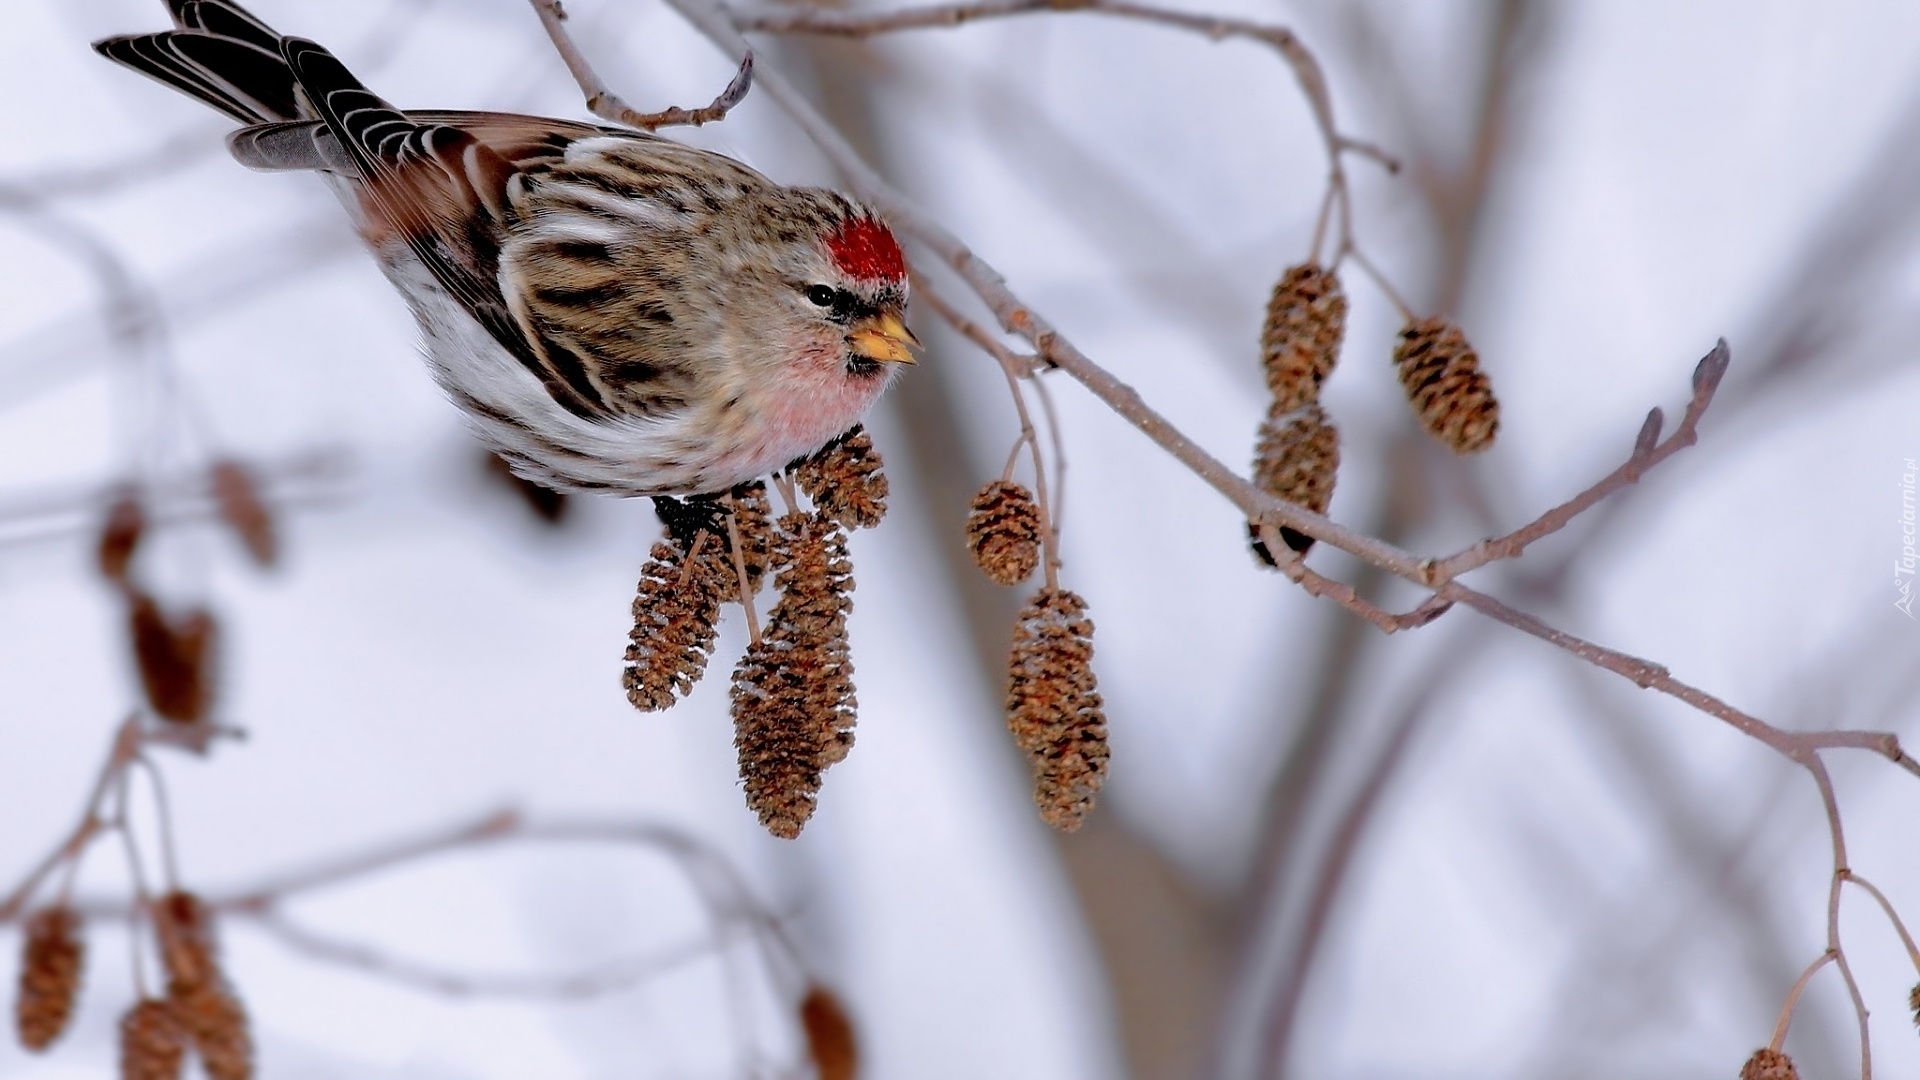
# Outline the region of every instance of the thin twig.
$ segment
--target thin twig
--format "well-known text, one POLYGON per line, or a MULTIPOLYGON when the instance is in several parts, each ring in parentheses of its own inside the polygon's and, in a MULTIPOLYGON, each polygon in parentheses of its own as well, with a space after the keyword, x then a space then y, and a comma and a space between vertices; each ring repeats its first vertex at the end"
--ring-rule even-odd
POLYGON ((1801 995, 1816 973, 1823 967, 1837 958, 1835 952, 1830 949, 1824 952, 1805 968, 1790 988, 1768 1045, 1768 1049, 1778 1052, 1781 1048, 1801 995))
POLYGON ((731 109, 744 100, 753 82, 754 57, 750 50, 742 54, 734 78, 709 105, 691 110, 676 106, 650 113, 642 113, 632 108, 610 90, 587 61, 562 25, 567 18, 559 0, 530 0, 556 50, 584 94, 589 111, 606 120, 649 131, 668 126, 698 126, 723 119, 731 109))

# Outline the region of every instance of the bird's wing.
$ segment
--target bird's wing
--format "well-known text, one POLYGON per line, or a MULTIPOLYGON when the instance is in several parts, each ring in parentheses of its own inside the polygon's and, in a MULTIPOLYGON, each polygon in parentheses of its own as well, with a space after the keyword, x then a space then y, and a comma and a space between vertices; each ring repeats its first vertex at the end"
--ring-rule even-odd
MULTIPOLYGON (((325 48, 304 39, 284 38, 279 45, 308 106, 326 126, 359 177, 370 240, 377 246, 391 235, 404 241, 437 282, 538 379, 558 404, 585 418, 607 416, 607 409, 578 356, 519 333, 498 278, 500 248, 513 218, 506 189, 520 167, 461 125, 408 116, 371 93, 325 48)), ((264 147, 270 140, 254 137, 251 146, 264 147)), ((308 140, 318 149, 322 140, 308 140)))

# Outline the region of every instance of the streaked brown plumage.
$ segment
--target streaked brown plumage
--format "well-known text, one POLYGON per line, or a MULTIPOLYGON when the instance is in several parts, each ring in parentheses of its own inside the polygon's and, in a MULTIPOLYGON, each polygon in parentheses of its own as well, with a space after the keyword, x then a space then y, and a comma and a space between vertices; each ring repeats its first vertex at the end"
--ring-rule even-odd
POLYGON ((650 495, 722 492, 812 453, 855 424, 911 355, 903 316, 908 284, 898 244, 873 209, 831 190, 783 187, 729 158, 636 131, 505 113, 401 112, 373 95, 320 45, 279 35, 230 0, 165 0, 176 29, 97 42, 101 54, 183 91, 246 124, 228 140, 235 158, 252 168, 320 171, 346 204, 359 230, 416 314, 433 374, 483 439, 522 476, 558 490, 650 495))

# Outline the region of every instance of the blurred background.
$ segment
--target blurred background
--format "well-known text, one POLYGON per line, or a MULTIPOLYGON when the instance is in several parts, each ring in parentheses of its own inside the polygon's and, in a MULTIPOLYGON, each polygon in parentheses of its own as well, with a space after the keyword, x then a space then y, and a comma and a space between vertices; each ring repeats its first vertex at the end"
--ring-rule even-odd
MULTIPOLYGON (((436 989, 301 950, 241 919, 223 937, 270 1079, 809 1076, 791 1008, 809 977, 845 999, 871 1077, 1132 1078, 1730 1077, 1769 1036, 1788 985, 1826 946, 1827 822, 1805 773, 1725 726, 1464 611, 1391 639, 1253 565, 1234 510, 1060 374, 1049 377, 1066 452, 1063 582, 1089 599, 1114 753, 1109 788, 1080 833, 1042 826, 998 706, 1015 593, 968 566, 960 526, 971 491, 998 474, 1018 429, 997 367, 919 314, 931 351, 871 420, 895 493, 887 522, 854 538, 859 739, 798 842, 769 839, 741 804, 722 667, 744 644, 736 612, 706 682, 669 714, 635 714, 618 686, 633 586, 658 525, 644 503, 571 499, 550 522, 489 470, 416 356, 412 320, 311 177, 248 174, 224 156, 224 119, 92 55, 90 40, 165 24, 155 0, 14 0, 0 42, 0 888, 8 888, 69 831, 119 722, 140 700, 118 602, 93 571, 93 537, 118 484, 144 482, 165 526, 141 556, 157 593, 214 610, 224 631, 218 718, 247 732, 204 757, 160 753, 183 882, 214 896, 518 807, 532 819, 667 827, 717 853, 785 930, 799 963, 758 960, 658 844, 522 844, 467 848, 299 895, 285 913, 315 934, 480 985, 436 989), (205 468, 224 457, 254 469, 283 534, 284 560, 262 572, 206 513, 205 468), (616 957, 638 958, 630 977, 585 995, 549 983, 616 957)), ((1523 523, 1621 462, 1649 406, 1678 417, 1694 362, 1725 335, 1735 363, 1696 447, 1478 585, 1566 630, 1639 655, 1781 727, 1909 730, 1920 707, 1920 626, 1894 607, 1903 460, 1920 456, 1920 8, 1900 0, 1501 1, 1220 2, 1204 9, 1288 24, 1321 59, 1343 128, 1403 158, 1399 177, 1354 163, 1358 238, 1417 310, 1452 313, 1470 333, 1505 402, 1499 446, 1463 463, 1414 429, 1392 375, 1393 306, 1356 274, 1346 355, 1324 399, 1345 440, 1333 518, 1436 555, 1523 523)), ((760 38, 762 62, 799 81, 881 169, 1007 275, 1016 291, 1219 458, 1244 464, 1266 404, 1256 345, 1267 290, 1308 249, 1327 167, 1293 76, 1263 49, 1076 13, 859 42, 760 38)), ((397 104, 585 115, 575 90, 522 0, 252 0, 277 29, 322 41, 397 104)), ((705 103, 732 66, 661 4, 569 0, 574 30, 605 77, 638 109, 705 103)), ((1831 755, 1855 869, 1920 917, 1920 785, 1873 757, 1831 755)), ((77 1027, 46 1057, 0 1044, 0 1077, 103 1076, 132 986, 124 931, 98 926, 77 1027)), ((1849 891, 1840 924, 1870 1006, 1879 1076, 1920 1075, 1905 999, 1916 974, 1879 910, 1849 891)), ((835 182, 831 169, 762 95, 715 127, 677 133, 791 182, 835 182)), ((1786 1044, 1807 1077, 1857 1075, 1855 1016, 1831 969, 1814 980, 1786 1044)), ((1419 595, 1320 545, 1313 564, 1401 607, 1419 595)), ((126 860, 105 844, 84 865, 80 895, 123 902, 126 860)), ((144 783, 134 813, 150 843, 157 818, 144 783)))

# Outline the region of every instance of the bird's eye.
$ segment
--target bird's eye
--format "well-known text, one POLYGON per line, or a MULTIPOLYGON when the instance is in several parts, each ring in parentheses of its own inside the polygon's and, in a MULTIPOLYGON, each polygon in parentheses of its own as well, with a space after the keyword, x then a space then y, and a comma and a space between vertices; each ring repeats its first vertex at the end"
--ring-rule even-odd
POLYGON ((837 290, 827 285, 816 284, 810 287, 807 292, 807 296, 810 302, 821 307, 833 307, 837 299, 837 290))

